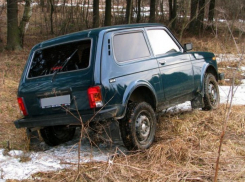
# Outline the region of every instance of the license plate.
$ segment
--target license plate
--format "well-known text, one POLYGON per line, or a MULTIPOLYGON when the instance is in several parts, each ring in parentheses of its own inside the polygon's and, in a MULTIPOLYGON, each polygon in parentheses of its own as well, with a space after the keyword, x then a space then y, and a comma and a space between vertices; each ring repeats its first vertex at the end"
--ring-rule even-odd
POLYGON ((42 98, 40 99, 41 107, 44 108, 54 107, 58 107, 62 105, 70 105, 70 95, 61 95, 63 96, 50 97, 46 98, 42 98))

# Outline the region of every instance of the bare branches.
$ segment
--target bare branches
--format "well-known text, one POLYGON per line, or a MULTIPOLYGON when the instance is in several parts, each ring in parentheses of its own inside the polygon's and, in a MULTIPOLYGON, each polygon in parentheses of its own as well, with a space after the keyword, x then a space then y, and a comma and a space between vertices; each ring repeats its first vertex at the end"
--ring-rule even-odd
MULTIPOLYGON (((220 141, 218 150, 218 154, 216 162, 215 173, 214 178, 214 182, 217 182, 218 178, 219 165, 221 152, 223 142, 227 127, 227 124, 229 121, 230 116, 232 108, 232 104, 234 95, 236 92, 237 88, 234 83, 236 78, 236 74, 238 69, 240 66, 243 59, 243 54, 241 54, 241 51, 238 46, 236 42, 235 38, 229 24, 227 20, 226 19, 226 24, 231 36, 232 36, 232 39, 236 47, 237 53, 242 55, 241 56, 238 62, 237 69, 233 71, 233 75, 232 84, 231 84, 229 93, 227 97, 226 111, 224 117, 223 125, 222 128, 222 132, 220 136, 220 141)), ((244 53, 244 49, 242 52, 244 53)), ((225 19, 225 16, 224 17, 225 19)))

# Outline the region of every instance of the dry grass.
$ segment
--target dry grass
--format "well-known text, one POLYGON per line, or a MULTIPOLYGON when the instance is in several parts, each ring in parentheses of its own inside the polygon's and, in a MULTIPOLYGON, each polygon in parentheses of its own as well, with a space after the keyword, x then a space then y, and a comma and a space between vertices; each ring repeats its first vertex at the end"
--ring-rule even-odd
MULTIPOLYGON (((214 170, 217 154, 217 150, 219 143, 219 138, 222 128, 223 117, 225 110, 224 104, 217 110, 208 112, 196 110, 193 111, 163 116, 158 124, 155 142, 151 148, 145 151, 136 153, 130 153, 126 155, 119 152, 107 162, 82 164, 78 176, 76 170, 64 170, 48 173, 38 173, 32 176, 36 179, 44 181, 134 181, 213 181, 214 170)), ((245 181, 245 138, 245 118, 244 114, 245 110, 245 106, 234 106, 233 108, 224 142, 220 164, 220 170, 219 181, 245 181)))
MULTIPOLYGON (((243 79, 245 79, 245 75, 244 71, 240 68, 237 61, 231 61, 227 60, 229 61, 222 61, 218 63, 219 71, 224 73, 225 75, 225 80, 220 81, 219 84, 222 85, 231 85, 233 81, 233 79, 235 79, 234 82, 235 85, 240 85, 243 79), (235 73, 237 74, 234 74, 235 73)), ((240 66, 244 66, 245 64, 245 60, 243 60, 240 66)))
POLYGON ((24 50, 20 52, 5 51, 1 53, 0 62, 0 104, 1 102, 0 109, 0 142, 0 148, 13 148, 26 149, 26 137, 23 129, 19 130, 16 129, 13 124, 13 121, 21 117, 18 106, 16 98, 17 98, 17 91, 19 80, 23 70, 28 54, 29 50, 24 50))

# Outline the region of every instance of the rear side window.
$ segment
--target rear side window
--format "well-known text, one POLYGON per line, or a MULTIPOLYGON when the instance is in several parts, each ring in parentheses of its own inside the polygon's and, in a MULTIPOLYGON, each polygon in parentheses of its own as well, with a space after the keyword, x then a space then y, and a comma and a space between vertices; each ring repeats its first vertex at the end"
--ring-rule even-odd
POLYGON ((180 52, 180 49, 174 41, 166 31, 162 29, 158 29, 160 30, 147 30, 147 34, 151 45, 154 53, 155 55, 159 55, 172 52, 180 52))
POLYGON ((115 35, 113 39, 114 51, 115 56, 117 61, 120 62, 121 62, 148 57, 150 56, 150 53, 145 40, 144 36, 142 32, 132 32, 134 33, 121 34, 115 35))
POLYGON ((87 68, 89 65, 90 56, 91 44, 91 40, 84 40, 86 41, 81 41, 64 44, 54 46, 50 47, 40 50, 36 51, 31 64, 30 70, 28 76, 30 78, 48 75, 53 74, 56 72, 64 72, 76 70, 83 69, 87 68))

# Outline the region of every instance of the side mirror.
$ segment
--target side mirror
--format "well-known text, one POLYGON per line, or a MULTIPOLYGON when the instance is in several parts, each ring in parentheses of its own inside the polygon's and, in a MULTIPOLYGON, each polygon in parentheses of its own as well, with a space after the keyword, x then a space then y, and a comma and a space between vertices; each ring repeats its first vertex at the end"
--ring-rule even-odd
POLYGON ((193 49, 193 47, 192 43, 188 43, 184 44, 184 50, 185 52, 189 51, 193 49))

